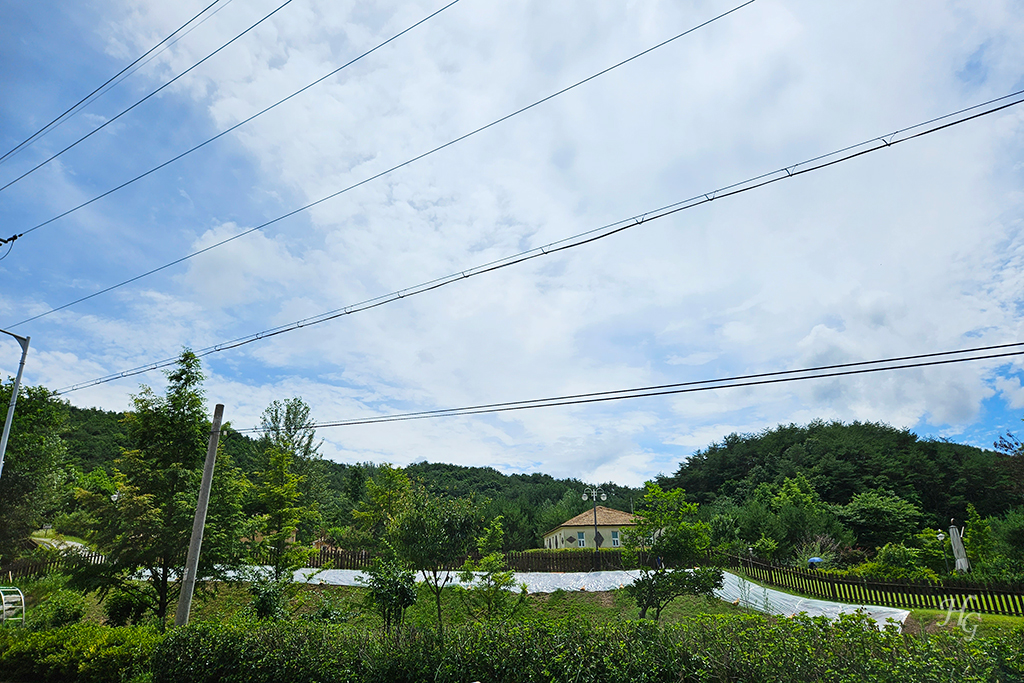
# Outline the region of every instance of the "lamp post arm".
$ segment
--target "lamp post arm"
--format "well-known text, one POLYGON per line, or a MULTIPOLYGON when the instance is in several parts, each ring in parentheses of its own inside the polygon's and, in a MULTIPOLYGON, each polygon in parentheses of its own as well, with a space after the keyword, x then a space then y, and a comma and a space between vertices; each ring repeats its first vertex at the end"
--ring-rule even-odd
POLYGON ((0 438, 0 477, 2 477, 4 458, 8 441, 21 381, 29 347, 30 337, 23 337, 6 331, 0 330, 1 331, 17 339, 22 348, 22 352, 19 366, 14 383, 2 434, 0 438))

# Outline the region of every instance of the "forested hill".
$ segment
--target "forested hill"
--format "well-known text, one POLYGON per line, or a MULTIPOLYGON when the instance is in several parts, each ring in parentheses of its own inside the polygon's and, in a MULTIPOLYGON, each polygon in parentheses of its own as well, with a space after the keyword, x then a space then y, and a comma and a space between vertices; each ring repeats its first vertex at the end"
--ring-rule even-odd
MULTIPOLYGON (((941 529, 951 517, 965 519, 967 504, 972 502, 982 516, 999 515, 1024 502, 1018 486, 1015 494, 1007 456, 994 451, 938 440, 922 440, 909 431, 874 423, 815 422, 804 426, 786 425, 751 435, 733 434, 688 458, 673 476, 658 478, 663 488, 685 488, 689 499, 703 504, 740 505, 752 498, 761 483, 776 489, 787 479, 803 473, 823 502, 844 505, 861 492, 886 489, 917 506, 927 517, 927 523, 941 529)), ((533 547, 545 531, 588 507, 579 497, 586 483, 576 479, 557 479, 545 474, 504 474, 494 469, 421 462, 405 467, 406 475, 435 491, 487 499, 489 516, 503 514, 514 547, 533 547)), ((71 462, 85 473, 97 467, 110 470, 122 447, 129 447, 123 432, 120 413, 69 406, 68 429, 64 436, 71 462)), ((376 465, 367 463, 351 465, 322 460, 319 488, 320 508, 335 511, 324 520, 329 526, 349 524, 348 513, 364 494, 366 480, 376 475, 376 465)), ((223 448, 244 473, 256 472, 263 464, 258 440, 230 430, 222 438, 223 448)), ((604 482, 608 506, 628 511, 640 494, 637 490, 604 482)))
POLYGON ((94 408, 80 408, 68 405, 67 432, 62 436, 67 446, 70 461, 85 473, 99 467, 105 467, 120 455, 121 448, 127 445, 121 422, 125 414, 94 408))
POLYGON ((848 504, 854 495, 873 489, 886 489, 915 504, 928 516, 930 523, 942 529, 951 517, 965 518, 967 504, 972 502, 982 516, 997 515, 1024 501, 1013 492, 1008 456, 994 451, 938 440, 922 440, 909 431, 875 423, 813 422, 803 427, 792 424, 749 435, 732 434, 687 459, 673 476, 659 479, 664 487, 683 487, 690 499, 703 504, 726 498, 738 504, 750 499, 762 482, 774 487, 802 472, 825 503, 848 504))
MULTIPOLYGON (((592 503, 583 501, 582 492, 588 484, 574 478, 558 479, 546 474, 504 474, 490 467, 469 467, 438 463, 419 462, 404 468, 405 474, 431 491, 462 497, 474 497, 485 504, 487 517, 503 516, 508 550, 523 550, 539 546, 543 533, 590 507, 592 503)), ((380 466, 372 463, 345 464, 326 460, 318 460, 303 471, 303 493, 319 508, 322 528, 337 530, 352 525, 351 511, 366 497, 366 482, 377 475, 380 466)), ((68 462, 85 474, 99 468, 111 473, 122 448, 135 447, 125 435, 122 423, 125 414, 68 405, 67 428, 63 435, 67 448, 68 462)), ((266 466, 264 447, 260 440, 228 428, 222 433, 221 448, 230 457, 231 463, 253 481, 266 466)), ((610 483, 601 484, 608 497, 602 505, 629 511, 633 503, 642 496, 642 491, 610 483)))

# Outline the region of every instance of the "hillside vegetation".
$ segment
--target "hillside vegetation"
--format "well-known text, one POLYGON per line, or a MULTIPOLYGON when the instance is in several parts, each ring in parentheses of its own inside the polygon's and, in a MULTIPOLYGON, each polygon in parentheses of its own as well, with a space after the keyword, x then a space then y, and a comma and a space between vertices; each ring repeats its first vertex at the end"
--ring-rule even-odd
POLYGON ((692 456, 672 475, 658 478, 663 488, 684 488, 689 498, 701 504, 701 516, 712 528, 714 545, 720 551, 806 566, 810 557, 822 558, 817 566, 830 569, 852 569, 859 574, 881 578, 935 579, 949 572, 953 558, 948 533, 951 518, 965 531, 964 541, 976 577, 1024 583, 1024 499, 1017 474, 1023 456, 1019 444, 1002 452, 936 440, 922 440, 909 431, 882 424, 815 421, 805 426, 784 425, 752 435, 731 435, 692 456))
POLYGON ((922 440, 910 431, 876 423, 814 422, 804 426, 784 425, 752 435, 732 434, 689 457, 671 477, 660 478, 663 486, 684 488, 693 501, 710 504, 723 496, 739 502, 751 498, 760 484, 777 485, 801 472, 813 486, 824 503, 845 505, 857 494, 876 489, 885 489, 918 506, 932 526, 948 526, 949 518, 966 519, 967 505, 972 503, 982 516, 999 515, 1024 501, 1014 492, 1008 454, 940 440, 922 440))

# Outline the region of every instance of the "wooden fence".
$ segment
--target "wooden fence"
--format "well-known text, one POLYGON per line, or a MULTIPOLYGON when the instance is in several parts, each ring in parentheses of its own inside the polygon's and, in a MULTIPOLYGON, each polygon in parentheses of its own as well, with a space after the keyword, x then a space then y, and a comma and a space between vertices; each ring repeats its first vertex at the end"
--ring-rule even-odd
MULTIPOLYGON (((586 572, 598 570, 623 569, 622 550, 610 549, 597 552, 589 551, 546 550, 526 552, 511 552, 506 554, 506 568, 519 572, 586 572)), ((352 551, 329 548, 322 548, 306 562, 307 566, 318 568, 328 566, 335 569, 344 569, 357 570, 369 567, 374 557, 366 551, 352 551)), ((462 558, 449 568, 454 569, 461 567, 466 558, 462 558)), ((478 555, 473 554, 468 557, 475 560, 480 560, 478 555)), ((269 556, 263 562, 270 563, 269 556)))
POLYGON ((45 559, 32 559, 17 561, 6 567, 0 569, 0 582, 5 581, 12 585, 15 579, 40 577, 74 564, 98 564, 104 561, 105 557, 99 553, 89 552, 79 552, 72 558, 61 555, 54 555, 45 559))
POLYGON ((618 570, 623 569, 622 551, 618 549, 603 549, 597 552, 581 550, 548 550, 525 552, 511 552, 506 555, 506 563, 508 568, 518 572, 580 572, 618 570))
POLYGON ((727 567, 741 570, 754 581, 827 600, 852 604, 867 604, 908 609, 948 610, 1017 616, 1024 616, 1024 586, 991 584, 969 581, 947 581, 940 583, 921 581, 877 581, 831 573, 827 571, 778 566, 740 557, 728 556, 727 567))

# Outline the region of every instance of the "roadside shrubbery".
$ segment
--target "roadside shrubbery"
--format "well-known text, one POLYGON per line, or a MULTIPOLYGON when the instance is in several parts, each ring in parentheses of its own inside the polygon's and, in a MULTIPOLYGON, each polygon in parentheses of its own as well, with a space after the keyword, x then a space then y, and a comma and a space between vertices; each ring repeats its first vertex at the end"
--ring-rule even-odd
POLYGON ((63 683, 101 683, 140 682, 148 680, 150 661, 156 645, 162 637, 153 629, 141 627, 112 628, 90 623, 78 623, 61 628, 34 632, 14 628, 0 629, 0 681, 58 682, 63 683))
POLYGON ((158 647, 153 660, 154 683, 344 681, 375 682, 484 680, 494 682, 568 681, 614 683, 692 680, 827 681, 865 680, 880 681, 940 680, 956 669, 959 681, 1024 681, 1024 629, 1008 637, 968 640, 944 633, 922 639, 901 635, 894 628, 880 631, 862 617, 846 616, 837 622, 808 618, 706 617, 664 627, 644 620, 596 627, 585 623, 527 620, 503 626, 478 622, 450 630, 442 644, 431 631, 404 630, 399 640, 384 639, 360 629, 302 623, 255 623, 199 624, 172 632, 158 647))
POLYGON ((112 628, 80 623, 42 633, 0 628, 0 679, 18 681, 198 683, 320 682, 398 683, 403 681, 545 683, 552 681, 651 683, 661 681, 869 681, 947 680, 954 670, 959 681, 1016 683, 1024 680, 1024 628, 1003 636, 968 639, 948 632, 922 637, 900 635, 894 627, 880 631, 863 617, 846 615, 836 622, 806 617, 787 618, 752 616, 701 616, 679 624, 661 625, 646 620, 599 625, 579 621, 525 620, 506 624, 472 623, 451 629, 442 644, 432 630, 403 629, 398 638, 387 638, 361 627, 312 623, 308 621, 272 622, 241 618, 225 622, 200 622, 162 635, 143 627, 112 628))

